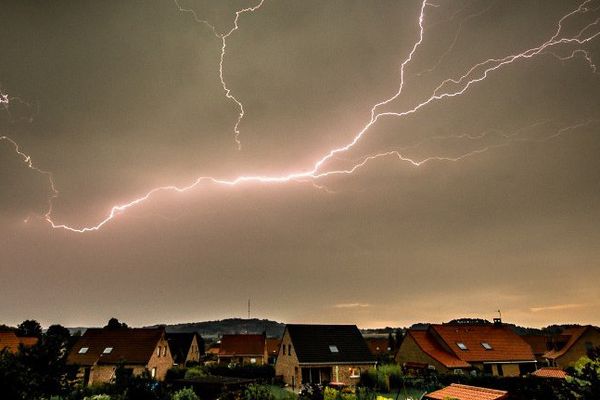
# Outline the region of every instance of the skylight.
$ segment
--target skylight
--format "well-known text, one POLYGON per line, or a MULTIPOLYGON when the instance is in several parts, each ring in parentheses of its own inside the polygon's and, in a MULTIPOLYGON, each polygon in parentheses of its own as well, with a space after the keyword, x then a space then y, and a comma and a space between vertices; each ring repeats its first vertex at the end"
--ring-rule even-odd
POLYGON ((481 345, 482 345, 484 349, 488 350, 492 350, 493 349, 491 345, 490 344, 486 342, 482 342, 481 345))
POLYGON ((467 345, 462 342, 458 342, 456 343, 459 348, 464 351, 468 350, 467 345))
POLYGON ((113 351, 113 347, 106 347, 103 352, 103 354, 109 354, 113 351))
POLYGON ((329 345, 329 348, 330 352, 334 353, 338 353, 339 351, 336 345, 329 345))
POLYGON ((80 348, 80 349, 78 353, 81 354, 86 354, 88 352, 89 348, 87 347, 84 347, 80 348))

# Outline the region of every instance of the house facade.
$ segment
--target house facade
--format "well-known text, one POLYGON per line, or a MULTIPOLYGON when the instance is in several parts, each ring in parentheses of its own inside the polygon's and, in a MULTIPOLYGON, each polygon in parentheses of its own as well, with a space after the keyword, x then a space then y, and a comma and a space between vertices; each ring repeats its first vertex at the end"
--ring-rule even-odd
POLYGON ((201 357, 204 353, 204 342, 198 333, 194 332, 184 333, 166 333, 166 338, 169 345, 169 348, 173 358, 174 365, 186 365, 189 363, 199 363, 201 357))
POLYGON ((592 326, 578 326, 565 329, 562 334, 555 337, 550 345, 551 349, 543 355, 549 366, 559 367, 563 369, 574 364, 580 358, 587 355, 587 352, 596 347, 600 347, 600 329, 592 326))
POLYGON ((221 337, 219 348, 217 355, 217 362, 221 364, 251 365, 264 365, 268 363, 268 355, 265 334, 226 334, 221 337))
POLYGON ((359 381, 361 372, 376 365, 375 358, 370 351, 358 328, 354 325, 304 325, 288 324, 285 328, 275 366, 276 375, 281 377, 285 383, 294 389, 298 389, 302 384, 313 383, 320 384, 330 382, 342 383, 348 385, 355 385, 359 381))
POLYGON ((497 376, 519 376, 534 371, 536 367, 536 360, 529 345, 508 327, 497 321, 493 324, 431 324, 427 329, 421 330, 413 329, 409 330, 396 356, 396 361, 407 370, 433 370, 443 373, 465 374, 470 373, 483 374, 497 376))
POLYGON ((103 328, 101 329, 88 329, 78 340, 72 348, 67 359, 68 364, 80 366, 78 376, 84 385, 111 382, 115 377, 116 368, 122 364, 126 370, 135 376, 147 371, 153 379, 164 380, 168 369, 173 366, 173 360, 167 339, 163 328, 137 328, 133 329, 127 328, 115 329, 103 328))

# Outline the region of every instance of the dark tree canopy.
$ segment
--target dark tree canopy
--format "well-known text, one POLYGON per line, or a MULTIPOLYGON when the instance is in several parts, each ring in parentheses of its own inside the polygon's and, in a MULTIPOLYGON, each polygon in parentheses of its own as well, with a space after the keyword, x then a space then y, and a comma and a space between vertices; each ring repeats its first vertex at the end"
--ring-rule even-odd
POLYGON ((17 335, 20 336, 41 337, 42 333, 42 329, 40 324, 34 320, 26 320, 17 326, 17 335))
POLYGON ((111 329, 126 329, 129 327, 128 326, 125 322, 121 323, 118 319, 113 317, 113 318, 110 319, 107 324, 104 328, 111 329))

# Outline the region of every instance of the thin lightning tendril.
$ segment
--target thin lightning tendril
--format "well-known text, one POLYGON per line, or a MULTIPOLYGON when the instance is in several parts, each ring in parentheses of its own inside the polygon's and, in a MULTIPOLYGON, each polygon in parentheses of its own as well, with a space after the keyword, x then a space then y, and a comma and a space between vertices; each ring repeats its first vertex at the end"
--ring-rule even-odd
POLYGON ((233 23, 233 27, 227 33, 223 34, 218 33, 215 26, 211 24, 206 20, 199 18, 194 10, 181 7, 178 0, 174 1, 180 11, 191 13, 196 22, 202 23, 208 26, 212 30, 216 37, 222 41, 219 65, 219 76, 222 87, 225 93, 226 98, 236 103, 239 110, 239 113, 234 128, 234 139, 239 150, 241 150, 242 146, 240 139, 240 133, 239 126, 245 114, 245 110, 242 102, 237 99, 231 92, 231 90, 228 86, 224 77, 224 59, 226 54, 227 40, 233 33, 239 29, 238 21, 241 15, 247 13, 251 13, 259 9, 263 4, 265 0, 260 0, 257 4, 251 7, 244 8, 235 12, 235 18, 233 23))
MULTIPOLYGON (((199 177, 187 186, 180 187, 172 185, 153 188, 145 194, 129 202, 113 206, 107 216, 95 225, 82 227, 77 227, 56 223, 52 218, 52 202, 59 194, 55 188, 52 174, 34 166, 29 156, 21 152, 17 143, 4 135, 0 139, 11 143, 28 167, 48 176, 52 192, 49 202, 48 212, 42 218, 54 228, 79 233, 98 231, 116 217, 141 204, 160 192, 171 192, 182 193, 193 189, 202 184, 214 184, 224 186, 234 186, 252 182, 266 184, 310 181, 320 188, 325 188, 315 183, 316 180, 337 175, 350 175, 374 160, 387 157, 394 157, 413 166, 418 167, 430 161, 457 161, 500 147, 506 146, 515 141, 533 141, 533 139, 521 138, 516 134, 504 135, 508 140, 502 143, 489 145, 455 157, 433 156, 418 160, 408 157, 397 150, 389 151, 366 156, 349 168, 343 169, 325 169, 326 164, 352 149, 367 133, 376 122, 385 117, 403 117, 415 113, 426 106, 444 99, 462 95, 474 85, 487 79, 489 75, 507 65, 553 51, 557 47, 573 45, 580 46, 588 43, 600 35, 600 32, 588 33, 598 22, 593 22, 585 26, 574 36, 562 37, 563 23, 575 15, 590 12, 589 4, 595 0, 585 0, 579 7, 565 15, 558 22, 556 32, 542 44, 502 58, 491 58, 474 65, 458 78, 449 78, 444 80, 435 88, 430 96, 405 111, 379 111, 385 106, 389 106, 402 95, 405 82, 405 71, 424 39, 424 23, 426 6, 436 6, 424 0, 421 4, 418 22, 419 30, 418 37, 405 60, 400 65, 400 81, 397 91, 390 97, 374 105, 371 109, 370 119, 354 137, 346 144, 331 150, 315 162, 310 169, 283 175, 244 175, 229 179, 225 179, 208 176, 199 177)), ((223 63, 226 47, 226 40, 238 27, 237 23, 241 14, 254 11, 263 5, 263 0, 255 6, 237 11, 233 29, 223 35, 219 35, 214 27, 207 22, 198 18, 193 10, 183 8, 175 1, 181 11, 192 13, 196 21, 206 23, 223 42, 220 61, 220 77, 227 97, 233 99, 240 107, 240 117, 237 122, 236 129, 243 117, 243 106, 231 94, 223 78, 223 63)), ((562 128, 553 135, 537 141, 545 141, 597 121, 593 120, 562 128)), ((8 105, 8 96, 0 94, 0 105, 8 105)), ((581 54, 582 49, 574 49, 572 55, 581 54)), ((590 55, 585 51, 587 61, 592 65, 590 55)))

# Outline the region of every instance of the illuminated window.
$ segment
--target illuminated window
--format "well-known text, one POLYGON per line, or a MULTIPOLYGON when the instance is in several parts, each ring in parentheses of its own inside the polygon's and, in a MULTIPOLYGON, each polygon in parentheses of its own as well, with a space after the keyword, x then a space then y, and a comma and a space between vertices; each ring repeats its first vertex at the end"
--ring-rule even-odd
POLYGON ((151 377, 154 378, 156 377, 156 367, 155 367, 151 369, 151 377))
POLYGON ((360 368, 350 368, 350 378, 360 378, 360 374, 361 372, 360 368))
POLYGON ((456 343, 459 348, 460 349, 464 351, 468 350, 467 346, 462 342, 458 342, 456 343))
POLYGON ((157 348, 157 356, 160 357, 161 353, 161 348, 159 345, 157 348))
POLYGON ((250 360, 251 364, 255 364, 257 360, 255 359, 257 358, 251 358, 250 360))
POLYGON ((163 349, 163 356, 166 356, 167 352, 167 346, 164 346, 163 349))
POLYGON ((103 350, 103 354, 109 354, 113 351, 113 347, 107 347, 103 350))
POLYGON ((78 353, 81 354, 86 354, 88 352, 89 348, 87 347, 84 347, 80 348, 80 349, 78 353))
POLYGON ((339 351, 336 345, 329 345, 329 348, 330 352, 334 353, 338 353, 339 351))
POLYGON ((482 342, 481 344, 484 349, 487 350, 491 350, 493 349, 491 345, 490 344, 486 342, 482 342))

